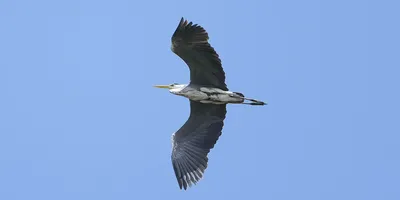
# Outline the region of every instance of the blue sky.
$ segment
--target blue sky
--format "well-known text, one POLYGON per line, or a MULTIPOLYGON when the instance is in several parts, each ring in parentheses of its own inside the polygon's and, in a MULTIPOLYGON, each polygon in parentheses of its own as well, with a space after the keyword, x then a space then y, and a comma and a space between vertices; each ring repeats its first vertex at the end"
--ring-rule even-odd
POLYGON ((394 1, 319 1, 315 0, 253 1, 136 1, 130 0, 102 1, 53 1, 1 0, 0 6, 0 199, 11 200, 38 199, 42 200, 175 199, 240 199, 309 200, 400 199, 400 175, 399 78, 400 54, 399 3, 394 1), (221 57, 227 76, 227 84, 231 90, 242 92, 250 97, 267 101, 269 105, 262 108, 230 104, 223 134, 209 156, 209 167, 199 184, 187 191, 180 191, 175 179, 170 159, 171 148, 170 137, 187 119, 190 107, 186 99, 171 95, 167 91, 151 88, 154 84, 188 83, 189 72, 184 62, 170 51, 170 38, 182 16, 205 27, 211 37, 210 41, 221 57))

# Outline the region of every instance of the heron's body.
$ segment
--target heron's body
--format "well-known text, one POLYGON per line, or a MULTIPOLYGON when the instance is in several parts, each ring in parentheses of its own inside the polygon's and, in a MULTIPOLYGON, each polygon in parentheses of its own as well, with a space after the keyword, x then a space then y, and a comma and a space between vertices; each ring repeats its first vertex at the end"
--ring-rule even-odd
POLYGON ((245 98, 243 94, 237 92, 225 91, 218 88, 216 88, 204 86, 192 84, 187 85, 179 84, 181 85, 177 85, 172 89, 170 91, 171 93, 188 98, 188 99, 202 103, 217 104, 226 104, 230 103, 235 104, 244 102, 245 98))
POLYGON ((225 81, 225 73, 222 67, 220 58, 214 49, 208 42, 208 33, 200 26, 187 21, 182 18, 171 39, 172 44, 171 50, 183 60, 188 66, 190 70, 190 84, 181 84, 159 85, 155 87, 168 89, 171 93, 188 98, 190 103, 190 115, 188 119, 180 129, 173 134, 172 141, 172 153, 171 158, 175 174, 180 188, 188 189, 187 187, 197 183, 203 176, 204 172, 208 165, 208 154, 216 143, 222 132, 226 115, 226 104, 233 104, 265 105, 264 102, 253 99, 247 98, 241 93, 229 91, 225 81))

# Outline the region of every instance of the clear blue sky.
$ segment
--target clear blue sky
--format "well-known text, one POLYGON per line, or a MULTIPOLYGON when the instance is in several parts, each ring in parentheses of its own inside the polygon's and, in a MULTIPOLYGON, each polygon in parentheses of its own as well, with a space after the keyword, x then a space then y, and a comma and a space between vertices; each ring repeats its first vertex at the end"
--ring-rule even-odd
POLYGON ((0 200, 61 200, 204 199, 343 200, 400 200, 400 147, 399 96, 400 54, 399 3, 394 1, 324 1, 320 0, 248 1, 139 1, 129 0, 99 1, 1 0, 0 8, 0 200), (152 88, 153 84, 185 83, 189 81, 188 67, 170 51, 170 38, 182 16, 205 27, 211 37, 210 41, 221 57, 230 89, 269 102, 267 107, 255 107, 236 105, 229 106, 223 134, 210 155, 209 167, 199 184, 187 191, 179 191, 170 159, 171 148, 170 137, 187 119, 189 111, 188 100, 174 96, 163 90, 152 88))

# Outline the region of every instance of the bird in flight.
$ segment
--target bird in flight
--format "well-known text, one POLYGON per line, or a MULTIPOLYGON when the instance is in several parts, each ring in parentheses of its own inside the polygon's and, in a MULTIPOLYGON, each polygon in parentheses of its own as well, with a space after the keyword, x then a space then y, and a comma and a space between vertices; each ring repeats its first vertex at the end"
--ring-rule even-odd
POLYGON ((181 128, 172 135, 172 153, 171 158, 174 171, 180 188, 185 190, 198 182, 203 176, 204 172, 208 165, 208 154, 215 144, 222 133, 226 112, 226 104, 266 105, 266 103, 258 100, 245 97, 242 93, 229 91, 225 82, 225 73, 222 67, 220 58, 212 46, 208 42, 208 34, 203 27, 181 18, 178 26, 172 36, 171 41, 171 50, 183 60, 188 65, 190 72, 190 84, 179 84, 175 83, 167 85, 157 85, 154 87, 169 89, 170 93, 188 98, 190 102, 190 115, 188 119, 181 128))

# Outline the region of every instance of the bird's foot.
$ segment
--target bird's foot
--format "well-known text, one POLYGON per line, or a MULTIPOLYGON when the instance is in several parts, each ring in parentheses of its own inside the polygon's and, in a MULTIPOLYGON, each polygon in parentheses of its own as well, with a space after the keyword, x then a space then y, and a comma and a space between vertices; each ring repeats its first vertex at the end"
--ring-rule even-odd
POLYGON ((254 99, 248 98, 243 98, 246 100, 251 101, 251 103, 244 102, 241 104, 254 105, 266 105, 267 103, 254 99))

